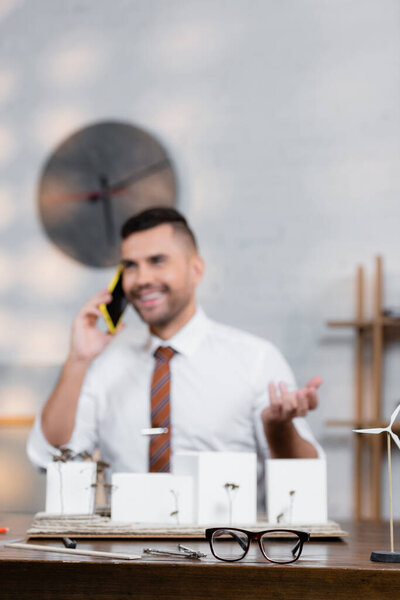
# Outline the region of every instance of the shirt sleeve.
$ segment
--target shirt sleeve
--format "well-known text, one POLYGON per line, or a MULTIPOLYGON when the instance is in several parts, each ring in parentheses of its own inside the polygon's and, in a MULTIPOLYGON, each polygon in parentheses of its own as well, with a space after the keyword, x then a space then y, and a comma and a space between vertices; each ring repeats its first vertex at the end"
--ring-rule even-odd
MULTIPOLYGON (((257 389, 253 417, 257 443, 261 452, 265 458, 269 458, 270 454, 261 418, 261 411, 270 404, 269 397, 268 386, 271 381, 277 385, 281 382, 285 382, 291 392, 298 388, 296 382, 293 372, 284 357, 276 347, 269 343, 266 343, 264 351, 260 353, 260 357, 257 367, 256 379, 257 381, 257 389)), ((325 454, 322 448, 316 440, 306 419, 302 417, 297 417, 293 419, 293 423, 299 435, 304 439, 312 444, 316 448, 319 458, 323 458, 325 454)))
POLYGON ((33 426, 28 438, 27 445, 27 453, 30 460, 34 465, 40 469, 46 469, 48 463, 52 461, 54 456, 59 453, 58 449, 50 444, 44 436, 41 425, 41 413, 36 418, 33 426))
MULTIPOLYGON (((93 384, 94 378, 91 368, 85 379, 78 402, 77 410, 74 429, 70 440, 63 446, 72 450, 76 453, 85 451, 92 453, 96 447, 98 438, 97 433, 97 405, 95 389, 93 384)), ((41 469, 46 469, 48 463, 52 461, 54 456, 60 454, 59 449, 51 445, 45 437, 41 425, 41 412, 36 418, 27 442, 27 453, 29 458, 34 465, 41 469)))

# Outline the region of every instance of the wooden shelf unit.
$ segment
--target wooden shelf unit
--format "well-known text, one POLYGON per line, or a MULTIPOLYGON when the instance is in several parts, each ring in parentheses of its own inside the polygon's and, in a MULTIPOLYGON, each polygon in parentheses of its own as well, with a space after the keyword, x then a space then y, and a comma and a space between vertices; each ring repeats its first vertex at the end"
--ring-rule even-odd
MULTIPOLYGON (((355 332, 355 371, 353 419, 344 421, 332 420, 326 423, 330 426, 343 426, 355 429, 386 426, 382 416, 382 370, 385 330, 400 328, 400 318, 385 316, 383 308, 383 261, 381 256, 376 257, 373 287, 372 319, 365 320, 365 272, 362 266, 358 267, 355 280, 356 302, 354 319, 346 321, 328 321, 327 326, 335 328, 353 328, 355 332), (365 370, 370 366, 370 397, 366 398, 365 387, 365 370), (365 365, 364 360, 367 346, 371 348, 370 365, 365 365)), ((354 516, 356 520, 381 520, 381 491, 382 477, 381 473, 384 448, 380 436, 367 436, 354 434, 354 516), (362 461, 366 453, 369 459, 369 473, 366 479, 362 461), (367 513, 363 509, 362 494, 366 495, 367 513)))

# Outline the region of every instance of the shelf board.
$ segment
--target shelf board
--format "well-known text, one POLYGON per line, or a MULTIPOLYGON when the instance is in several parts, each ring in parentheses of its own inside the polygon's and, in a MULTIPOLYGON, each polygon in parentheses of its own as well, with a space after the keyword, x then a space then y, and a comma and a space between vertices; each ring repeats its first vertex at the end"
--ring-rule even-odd
POLYGON ((386 328, 400 328, 400 318, 382 316, 378 319, 368 320, 370 321, 352 320, 331 320, 326 323, 328 327, 339 328, 343 328, 370 329, 376 325, 379 325, 386 328))
POLYGON ((35 418, 34 416, 26 415, 5 415, 0 417, 0 427, 26 426, 32 426, 34 422, 35 418))
POLYGON ((382 324, 386 327, 400 327, 400 318, 393 317, 389 317, 383 316, 381 320, 382 324))
POLYGON ((326 326, 338 328, 345 327, 351 327, 360 329, 364 329, 371 328, 372 326, 372 322, 368 321, 351 320, 349 321, 328 321, 326 326))

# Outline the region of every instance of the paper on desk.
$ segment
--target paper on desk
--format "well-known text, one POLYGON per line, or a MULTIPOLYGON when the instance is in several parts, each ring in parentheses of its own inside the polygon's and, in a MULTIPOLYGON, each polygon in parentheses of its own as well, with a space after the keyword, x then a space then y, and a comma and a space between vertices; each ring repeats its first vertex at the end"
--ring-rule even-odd
POLYGON ((112 489, 111 514, 113 521, 122 522, 148 523, 170 525, 185 525, 193 522, 193 482, 192 477, 182 476, 176 476, 169 473, 148 473, 144 474, 126 473, 113 473, 112 478, 112 489))
POLYGON ((194 480, 195 522, 205 526, 214 524, 231 525, 247 522, 251 523, 256 521, 257 463, 255 453, 245 452, 177 452, 173 460, 173 472, 180 475, 192 476, 194 480), (234 485, 234 490, 230 487, 234 485))
POLYGON ((56 461, 48 464, 47 469, 46 492, 46 512, 52 514, 92 514, 94 510, 95 489, 94 485, 96 481, 96 463, 92 462, 66 462, 56 461))
POLYGON ((266 491, 268 518, 269 522, 285 525, 298 524, 322 524, 327 522, 327 482, 326 463, 325 459, 267 459, 266 464, 266 491))

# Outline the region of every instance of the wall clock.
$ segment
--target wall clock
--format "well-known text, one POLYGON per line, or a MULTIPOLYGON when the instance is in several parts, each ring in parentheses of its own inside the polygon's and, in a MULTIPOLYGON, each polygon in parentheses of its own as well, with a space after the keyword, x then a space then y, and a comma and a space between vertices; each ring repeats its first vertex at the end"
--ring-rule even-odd
POLYGON ((109 267, 118 263, 120 254, 120 229, 123 222, 133 214, 153 206, 173 206, 176 200, 177 184, 171 161, 162 145, 150 134, 130 124, 115 122, 102 122, 84 128, 72 134, 56 148, 44 165, 38 187, 38 204, 40 218, 46 233, 52 242, 67 255, 84 264, 96 267, 109 267))

